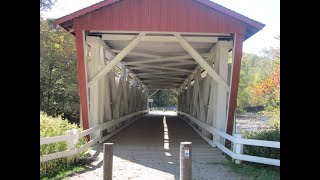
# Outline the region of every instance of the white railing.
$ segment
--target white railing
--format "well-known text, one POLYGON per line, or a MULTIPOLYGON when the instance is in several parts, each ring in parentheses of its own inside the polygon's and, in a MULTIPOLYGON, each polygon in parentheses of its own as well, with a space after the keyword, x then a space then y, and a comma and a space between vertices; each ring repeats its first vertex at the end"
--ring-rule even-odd
POLYGON ((278 159, 267 158, 242 154, 243 149, 243 145, 247 145, 267 147, 276 148, 280 148, 280 143, 281 142, 250 139, 242 139, 240 134, 234 134, 234 136, 232 136, 215 128, 212 126, 208 125, 201 121, 186 113, 179 111, 178 110, 178 114, 183 115, 179 116, 188 123, 200 136, 212 146, 214 147, 218 147, 220 149, 225 153, 231 157, 236 160, 236 163, 239 163, 241 160, 246 161, 259 163, 280 166, 280 160, 278 159), (182 116, 184 116, 191 120, 192 122, 196 124, 210 133, 214 135, 219 136, 230 141, 234 143, 233 147, 233 151, 230 150, 220 143, 220 142, 210 139, 204 135, 186 119, 182 116))
POLYGON ((78 130, 71 130, 68 135, 57 136, 53 137, 49 137, 40 139, 40 145, 48 144, 53 143, 67 141, 67 150, 53 153, 41 156, 40 158, 40 162, 45 162, 47 161, 64 157, 67 157, 68 160, 72 160, 76 158, 82 152, 99 142, 103 142, 110 138, 135 121, 143 115, 148 112, 148 110, 144 110, 127 115, 115 120, 109 121, 99 125, 97 125, 89 129, 79 132, 76 131, 78 130), (76 144, 78 141, 78 139, 84 136, 91 134, 95 134, 98 130, 99 136, 91 140, 85 144, 77 148, 76 144), (109 134, 104 137, 102 137, 103 133, 102 133, 104 130, 117 125, 125 121, 126 121, 135 116, 138 116, 134 119, 129 121, 122 126, 120 128, 116 129, 109 134))

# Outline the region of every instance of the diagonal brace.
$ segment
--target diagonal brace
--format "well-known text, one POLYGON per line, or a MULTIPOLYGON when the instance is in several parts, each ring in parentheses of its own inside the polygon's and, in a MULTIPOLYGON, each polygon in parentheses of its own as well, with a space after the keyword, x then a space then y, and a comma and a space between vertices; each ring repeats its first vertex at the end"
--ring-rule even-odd
POLYGON ((229 90, 230 92, 230 88, 224 80, 216 73, 212 67, 207 61, 203 59, 201 55, 180 35, 181 34, 175 33, 175 37, 177 38, 179 43, 198 63, 203 69, 207 71, 210 76, 217 82, 222 84, 228 92, 229 90))
POLYGON ((143 36, 144 38, 145 33, 141 33, 133 40, 119 53, 101 70, 88 82, 88 86, 90 86, 96 81, 100 79, 106 74, 122 60, 126 55, 138 45, 142 38, 143 36))

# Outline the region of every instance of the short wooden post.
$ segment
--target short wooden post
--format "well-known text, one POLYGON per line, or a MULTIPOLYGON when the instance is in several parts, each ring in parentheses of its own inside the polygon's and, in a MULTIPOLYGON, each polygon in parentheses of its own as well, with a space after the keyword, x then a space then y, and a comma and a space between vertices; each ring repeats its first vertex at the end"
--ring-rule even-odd
POLYGON ((104 155, 103 164, 103 180, 112 180, 112 176, 113 162, 113 143, 104 143, 103 150, 104 155))
MULTIPOLYGON (((77 129, 73 129, 68 132, 70 135, 74 135, 74 139, 69 140, 67 143, 67 150, 72 150, 76 148, 76 145, 78 141, 78 131, 77 129)), ((69 163, 73 163, 74 161, 78 161, 79 157, 79 156, 78 152, 76 155, 72 155, 68 157, 67 158, 67 162, 69 163)))
POLYGON ((99 129, 100 137, 98 143, 101 143, 101 139, 103 138, 103 130, 101 126, 101 124, 99 129))
POLYGON ((192 154, 192 142, 181 142, 180 145, 180 180, 191 180, 192 178, 192 158, 191 160, 192 154))
MULTIPOLYGON (((243 144, 235 143, 234 144, 234 152, 237 154, 242 154, 243 152, 243 144)), ((241 139, 241 134, 234 134, 234 138, 239 139, 241 139)), ((236 164, 240 164, 243 162, 240 160, 234 159, 236 160, 234 160, 236 164)))

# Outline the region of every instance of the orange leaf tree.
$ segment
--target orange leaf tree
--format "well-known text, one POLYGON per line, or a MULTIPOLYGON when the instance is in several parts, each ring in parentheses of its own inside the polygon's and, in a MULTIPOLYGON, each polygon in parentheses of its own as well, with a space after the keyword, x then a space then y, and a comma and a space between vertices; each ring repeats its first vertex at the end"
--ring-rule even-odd
POLYGON ((267 106, 270 108, 274 108, 278 106, 279 106, 280 100, 280 65, 278 61, 276 61, 275 68, 273 72, 268 76, 264 79, 258 82, 253 89, 254 93, 256 98, 264 98, 267 106))

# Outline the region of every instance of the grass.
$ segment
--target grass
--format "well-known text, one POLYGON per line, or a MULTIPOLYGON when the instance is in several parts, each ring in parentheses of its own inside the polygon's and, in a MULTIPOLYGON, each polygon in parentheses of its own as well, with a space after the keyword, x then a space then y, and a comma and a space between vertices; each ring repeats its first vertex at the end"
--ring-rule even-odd
POLYGON ((232 162, 233 161, 228 161, 227 166, 234 172, 244 176, 248 178, 248 179, 261 180, 279 180, 280 178, 280 167, 271 166, 267 165, 251 163, 247 162, 243 162, 243 163, 239 165, 232 162))
POLYGON ((63 168, 58 171, 50 173, 47 174, 40 177, 41 179, 42 180, 61 180, 67 178, 67 177, 75 174, 79 172, 84 170, 87 163, 83 161, 80 160, 78 163, 71 165, 69 165, 63 168))

